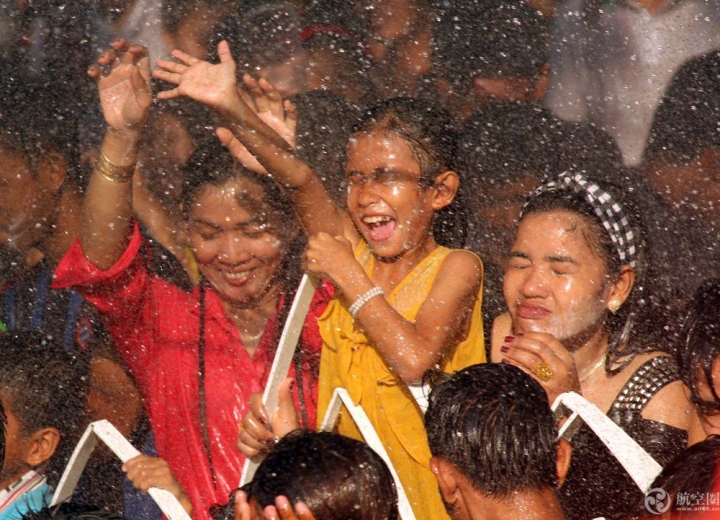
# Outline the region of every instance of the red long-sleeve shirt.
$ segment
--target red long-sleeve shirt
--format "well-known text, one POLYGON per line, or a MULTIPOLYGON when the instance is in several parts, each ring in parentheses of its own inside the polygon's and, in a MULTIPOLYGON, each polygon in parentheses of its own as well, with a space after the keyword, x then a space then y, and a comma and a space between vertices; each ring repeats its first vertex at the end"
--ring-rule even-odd
MULTIPOLYGON (((83 296, 97 307, 105 320, 119 352, 140 387, 154 435, 159 456, 165 460, 193 503, 193 519, 209 519, 208 508, 215 503, 226 503, 230 491, 237 487, 244 458, 236 446, 239 425, 247 409, 250 394, 261 390, 267 378, 274 351, 271 341, 278 317, 272 318, 252 359, 244 347, 237 328, 226 316, 219 297, 210 287, 205 290, 205 383, 206 419, 215 478, 214 482, 203 440, 199 402, 198 351, 200 326, 199 289, 189 293, 147 272, 141 249, 143 241, 136 226, 128 248, 116 264, 107 271, 101 271, 86 259, 78 241, 69 250, 55 272, 54 287, 76 286, 83 296)), ((303 387, 310 425, 315 423, 317 396, 317 370, 321 341, 316 322, 332 296, 332 287, 324 284, 315 295, 303 331, 303 387)), ((295 376, 293 367, 289 376, 295 376)), ((297 406, 297 388, 294 392, 297 406)))

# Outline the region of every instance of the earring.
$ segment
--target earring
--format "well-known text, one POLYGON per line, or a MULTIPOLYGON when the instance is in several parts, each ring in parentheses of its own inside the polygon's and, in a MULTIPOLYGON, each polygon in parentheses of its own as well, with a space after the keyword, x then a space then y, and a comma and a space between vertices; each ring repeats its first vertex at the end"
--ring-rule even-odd
POLYGON ((614 314, 619 310, 622 305, 622 303, 616 300, 611 300, 608 304, 608 308, 610 312, 614 314))

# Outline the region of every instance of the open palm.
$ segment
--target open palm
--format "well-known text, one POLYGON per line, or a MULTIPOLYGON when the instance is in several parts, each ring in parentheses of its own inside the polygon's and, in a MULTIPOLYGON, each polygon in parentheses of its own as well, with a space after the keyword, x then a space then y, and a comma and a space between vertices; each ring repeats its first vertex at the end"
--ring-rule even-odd
POLYGON ((176 49, 172 54, 177 62, 159 60, 157 64, 159 68, 153 71, 153 76, 164 81, 177 85, 175 88, 157 93, 159 99, 170 99, 185 96, 222 112, 225 104, 231 99, 237 96, 236 64, 232 58, 226 42, 221 42, 218 48, 220 63, 214 64, 201 60, 176 49))
POLYGON ((97 82, 101 105, 106 122, 111 128, 118 130, 135 128, 144 123, 152 101, 152 95, 150 83, 150 69, 146 50, 138 46, 128 47, 121 43, 101 55, 96 66, 91 69, 90 74, 95 78, 97 82))

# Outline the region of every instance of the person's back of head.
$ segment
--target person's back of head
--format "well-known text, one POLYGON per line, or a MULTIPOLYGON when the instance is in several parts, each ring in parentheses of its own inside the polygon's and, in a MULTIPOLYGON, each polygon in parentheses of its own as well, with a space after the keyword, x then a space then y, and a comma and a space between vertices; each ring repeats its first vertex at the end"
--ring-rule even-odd
POLYGON ((712 220, 716 225, 720 220, 716 202, 720 189, 720 184, 716 181, 720 168, 720 133, 717 128, 720 117, 720 52, 715 51, 685 63, 677 72, 664 95, 655 113, 646 149, 644 170, 650 183, 674 206, 700 220, 712 220))
POLYGON ((80 506, 67 503, 63 503, 53 507, 47 506, 38 511, 29 511, 23 515, 22 520, 125 520, 125 517, 119 514, 86 506, 80 506))
POLYGON ((536 99, 542 92, 539 82, 544 76, 549 58, 547 21, 531 8, 527 2, 520 0, 509 1, 497 0, 466 0, 462 2, 452 2, 439 10, 439 21, 433 29, 435 48, 433 64, 441 80, 439 84, 441 92, 451 92, 447 104, 452 105, 470 93, 477 105, 490 101, 527 101, 536 99))
MULTIPOLYGON (((281 439, 259 466, 251 483, 245 487, 249 501, 263 508, 274 505, 276 497, 285 495, 293 504, 301 502, 307 505, 316 520, 394 520, 398 518, 397 494, 393 479, 385 462, 367 445, 354 439, 329 432, 314 432, 307 430, 296 430, 281 439)), ((231 509, 232 504, 225 508, 226 513, 231 509)))
MULTIPOLYGON (((718 466, 720 458, 720 436, 712 435, 705 440, 690 446, 663 468, 661 472, 650 487, 646 500, 646 508, 650 503, 656 512, 665 511, 668 517, 677 519, 682 518, 695 518, 697 513, 707 510, 711 492, 716 487, 718 466), (659 503, 649 502, 650 498, 661 501, 659 503), (686 512, 687 516, 681 514, 686 512)), ((659 518, 667 518, 664 514, 659 518)))
POLYGON ((216 61, 214 51, 221 40, 226 39, 237 65, 239 74, 248 73, 256 77, 264 77, 273 84, 284 98, 307 90, 307 55, 300 36, 304 23, 301 15, 291 2, 277 0, 266 0, 261 2, 250 2, 242 8, 228 15, 217 23, 210 41, 211 61, 216 61))
MULTIPOLYGON (((536 381, 516 367, 500 363, 475 365, 461 370, 445 381, 435 384, 430 394, 425 422, 430 450, 433 457, 431 465, 437 477, 443 497, 452 515, 455 509, 461 519, 461 510, 466 512, 477 507, 488 509, 492 503, 508 507, 522 496, 550 491, 552 498, 569 465, 569 444, 557 440, 558 430, 544 390, 536 381), (470 490, 469 496, 458 497, 457 489, 470 490)), ((537 518, 543 517, 541 511, 535 511, 537 518)), ((556 497, 553 506, 559 508, 556 497)))
POLYGON ((71 355, 53 340, 39 333, 24 331, 11 331, 0 334, 0 353, 3 361, 0 365, 0 399, 4 408, 7 452, 1 474, 8 480, 12 481, 32 469, 43 468, 49 484, 55 485, 74 447, 84 421, 85 395, 89 366, 85 357, 71 355))

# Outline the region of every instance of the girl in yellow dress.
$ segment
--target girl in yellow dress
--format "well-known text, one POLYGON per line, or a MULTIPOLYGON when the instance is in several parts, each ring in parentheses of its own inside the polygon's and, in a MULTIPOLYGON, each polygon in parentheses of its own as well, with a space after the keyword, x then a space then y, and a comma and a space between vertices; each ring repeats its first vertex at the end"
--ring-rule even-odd
MULTIPOLYGON (((485 360, 480 310, 483 268, 479 258, 467 250, 449 249, 435 242, 455 236, 463 226, 458 200, 459 176, 452 168, 454 141, 448 115, 425 103, 408 98, 391 100, 370 111, 349 140, 346 174, 348 186, 347 211, 337 206, 310 167, 296 156, 287 142, 261 120, 256 113, 270 111, 282 119, 284 105, 268 82, 244 79, 256 96, 253 102, 237 92, 235 64, 224 41, 217 47, 221 63, 213 65, 196 59, 180 51, 172 52, 178 62, 159 61, 154 76, 178 86, 157 96, 166 99, 184 95, 211 106, 228 121, 228 128, 217 129, 218 138, 248 167, 252 167, 248 152, 259 161, 254 170, 268 174, 287 192, 310 238, 305 256, 305 268, 334 283, 337 293, 320 322, 324 342, 321 364, 318 418, 322 418, 335 387, 344 387, 368 415, 385 446, 418 519, 447 518, 429 463, 430 455, 424 431, 421 408, 416 397, 424 373, 431 368, 450 372, 485 360)), ((291 418, 280 413, 271 423, 259 407, 244 419, 239 445, 246 455, 254 456, 267 447, 266 443, 296 427, 291 418)), ((349 417, 342 417, 337 427, 340 434, 362 438, 349 417)), ((292 107, 286 103, 285 110, 293 117, 292 107)))

